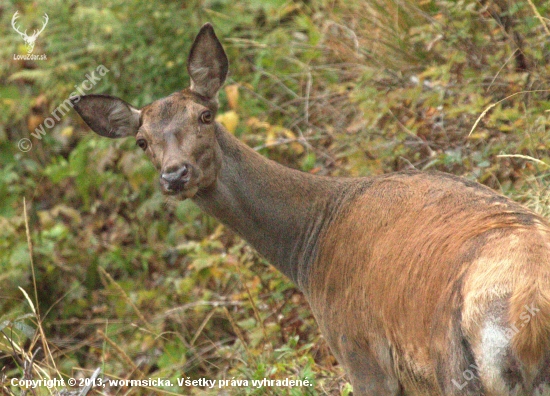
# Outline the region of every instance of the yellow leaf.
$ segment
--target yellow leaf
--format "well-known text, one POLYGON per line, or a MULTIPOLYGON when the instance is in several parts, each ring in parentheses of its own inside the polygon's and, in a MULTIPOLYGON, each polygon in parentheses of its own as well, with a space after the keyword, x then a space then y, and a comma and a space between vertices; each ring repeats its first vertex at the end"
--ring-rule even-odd
POLYGON ((267 132, 267 136, 265 142, 266 145, 269 146, 276 144, 277 140, 277 137, 275 131, 271 127, 267 132))
POLYGON ((147 351, 152 350, 155 346, 156 342, 156 338, 151 336, 150 334, 146 334, 142 337, 141 346, 141 350, 143 351, 147 351))
POLYGON ((238 84, 232 84, 225 87, 225 91, 227 96, 228 103, 230 107, 232 110, 236 110, 238 105, 239 95, 239 88, 238 84))
POLYGON ((39 210, 41 211, 37 211, 37 214, 43 229, 48 229, 54 226, 55 222, 49 211, 43 210, 39 210))
POLYGON ((80 224, 82 220, 79 212, 73 208, 70 207, 62 204, 56 206, 51 210, 51 214, 56 217, 60 216, 60 215, 71 220, 74 224, 80 224))
POLYGON ((524 126, 524 121, 526 121, 522 118, 520 118, 516 120, 513 124, 514 127, 519 128, 524 126))
POLYGON ((67 137, 68 137, 72 136, 74 129, 72 126, 67 126, 69 127, 65 127, 61 132, 61 135, 67 137))
MULTIPOLYGON (((292 131, 286 128, 282 127, 278 127, 277 129, 285 138, 290 139, 296 139, 296 134, 292 131)), ((296 153, 301 155, 304 151, 303 145, 297 142, 291 142, 289 145, 292 150, 296 153)))
POLYGON ((301 143, 296 142, 292 142, 290 145, 290 146, 294 152, 298 154, 302 154, 304 152, 304 148, 301 143))
POLYGON ((256 117, 250 117, 247 121, 246 125, 252 128, 258 129, 262 128, 267 129, 271 127, 272 126, 268 123, 263 121, 261 121, 256 117))
POLYGON ((296 136, 291 130, 281 127, 279 129, 285 137, 289 139, 293 139, 297 137, 296 136))
POLYGON ((230 133, 234 134, 237 127, 239 121, 239 117, 237 113, 233 110, 230 110, 230 111, 220 114, 216 117, 216 121, 221 123, 230 133))

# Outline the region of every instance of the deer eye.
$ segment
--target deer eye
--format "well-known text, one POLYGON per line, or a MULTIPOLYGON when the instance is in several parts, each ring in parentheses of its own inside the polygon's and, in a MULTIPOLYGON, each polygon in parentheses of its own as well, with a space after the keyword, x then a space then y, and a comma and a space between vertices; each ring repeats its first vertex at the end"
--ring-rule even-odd
POLYGON ((141 138, 137 140, 136 143, 141 149, 145 151, 146 150, 148 145, 146 140, 142 138, 141 138))
POLYGON ((200 116, 200 121, 205 124, 209 124, 211 123, 213 119, 213 115, 211 111, 207 110, 203 112, 202 112, 200 116))

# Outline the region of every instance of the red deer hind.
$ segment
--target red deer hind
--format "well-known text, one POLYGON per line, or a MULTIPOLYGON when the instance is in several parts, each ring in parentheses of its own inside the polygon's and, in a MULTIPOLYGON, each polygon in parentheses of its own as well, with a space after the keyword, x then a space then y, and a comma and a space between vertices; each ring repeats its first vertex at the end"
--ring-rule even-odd
POLYGON ((302 290, 309 302, 323 334, 336 357, 349 376, 356 395, 386 396, 393 395, 550 395, 550 227, 544 218, 484 186, 449 174, 408 171, 377 177, 353 178, 322 177, 297 171, 268 160, 231 135, 214 119, 218 108, 217 98, 228 71, 228 59, 210 24, 203 25, 190 50, 187 67, 192 86, 138 109, 120 99, 102 95, 89 95, 71 98, 76 110, 87 124, 99 135, 111 138, 133 136, 158 169, 162 192, 177 199, 192 199, 200 208, 237 232, 302 290))

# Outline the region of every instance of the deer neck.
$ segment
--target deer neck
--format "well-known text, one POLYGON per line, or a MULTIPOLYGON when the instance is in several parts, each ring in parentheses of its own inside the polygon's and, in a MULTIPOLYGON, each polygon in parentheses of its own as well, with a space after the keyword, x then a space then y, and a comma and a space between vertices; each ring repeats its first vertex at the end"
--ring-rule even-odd
POLYGON ((204 211, 213 216, 242 236, 262 255, 303 290, 307 284, 307 279, 311 265, 315 261, 321 236, 340 208, 350 184, 346 179, 339 179, 316 176, 288 168, 265 158, 234 137, 219 126, 217 130, 217 138, 222 154, 222 165, 216 184, 211 188, 200 191, 193 199, 204 211))

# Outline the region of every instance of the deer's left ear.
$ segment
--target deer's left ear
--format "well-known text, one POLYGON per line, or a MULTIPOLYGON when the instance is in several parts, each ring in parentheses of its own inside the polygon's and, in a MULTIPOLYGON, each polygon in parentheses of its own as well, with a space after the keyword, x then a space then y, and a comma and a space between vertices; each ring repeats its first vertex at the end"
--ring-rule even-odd
POLYGON ((93 131, 102 136, 110 138, 120 138, 128 136, 133 136, 138 132, 140 120, 140 111, 124 101, 118 98, 106 95, 86 95, 71 97, 70 99, 73 106, 80 116, 93 131))
POLYGON ((228 71, 228 58, 210 23, 206 23, 200 30, 193 44, 188 58, 187 69, 191 79, 191 90, 209 99, 215 99, 219 90, 225 81, 228 71))

